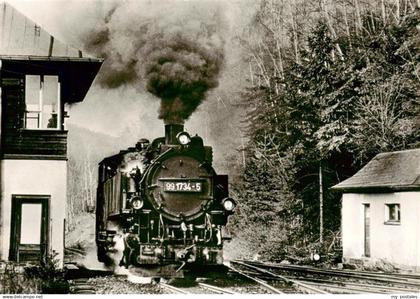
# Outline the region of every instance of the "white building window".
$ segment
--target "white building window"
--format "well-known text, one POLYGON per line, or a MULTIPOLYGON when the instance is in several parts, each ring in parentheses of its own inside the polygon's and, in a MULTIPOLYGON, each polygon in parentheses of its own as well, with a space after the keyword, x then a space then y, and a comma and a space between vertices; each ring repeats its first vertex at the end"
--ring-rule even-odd
POLYGON ((384 223, 400 223, 401 219, 400 204, 386 204, 385 207, 386 207, 385 211, 386 219, 385 217, 386 222, 384 223))
POLYGON ((61 120, 60 83, 58 80, 58 76, 36 75, 26 75, 25 80, 25 102, 26 106, 24 122, 24 129, 60 129, 61 120))

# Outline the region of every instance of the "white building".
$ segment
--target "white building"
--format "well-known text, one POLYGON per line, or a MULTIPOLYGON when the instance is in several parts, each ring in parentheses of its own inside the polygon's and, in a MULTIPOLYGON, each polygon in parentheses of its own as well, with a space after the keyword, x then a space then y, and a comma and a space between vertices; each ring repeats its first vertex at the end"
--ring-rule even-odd
POLYGON ((0 3, 0 114, 1 118, 0 133, 1 140, 0 153, 0 259, 22 262, 35 261, 55 253, 62 265, 64 250, 64 232, 67 189, 67 133, 64 123, 66 104, 82 102, 103 61, 93 58, 84 58, 81 52, 63 44, 33 22, 5 3, 0 3))
POLYGON ((343 192, 342 199, 342 230, 343 258, 345 262, 352 262, 359 260, 369 263, 380 261, 388 262, 394 265, 420 270, 420 149, 384 153, 378 155, 352 177, 331 188, 343 192))

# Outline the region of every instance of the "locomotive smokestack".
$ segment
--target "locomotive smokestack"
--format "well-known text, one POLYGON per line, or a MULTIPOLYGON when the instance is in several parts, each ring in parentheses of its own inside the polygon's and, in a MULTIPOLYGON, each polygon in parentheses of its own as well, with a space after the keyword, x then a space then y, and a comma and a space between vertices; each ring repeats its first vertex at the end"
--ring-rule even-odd
POLYGON ((165 124, 165 143, 168 144, 178 144, 178 141, 176 137, 178 133, 183 132, 184 128, 183 124, 165 124))

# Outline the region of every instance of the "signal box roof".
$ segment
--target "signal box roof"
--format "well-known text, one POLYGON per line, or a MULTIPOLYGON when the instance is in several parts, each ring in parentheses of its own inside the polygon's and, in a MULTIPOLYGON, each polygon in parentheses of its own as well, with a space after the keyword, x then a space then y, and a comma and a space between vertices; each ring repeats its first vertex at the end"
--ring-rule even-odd
POLYGON ((395 191, 405 191, 420 190, 420 149, 409 150, 383 153, 377 155, 367 164, 353 176, 346 180, 332 187, 331 189, 349 193, 358 193, 367 192, 386 191, 390 192, 395 191))
POLYGON ((101 66, 103 59, 91 57, 85 57, 81 51, 65 44, 58 40, 38 25, 16 10, 9 4, 0 2, 0 51, 1 69, 6 72, 26 74, 58 74, 63 82, 63 89, 64 101, 70 103, 79 102, 83 100, 95 77, 101 66))

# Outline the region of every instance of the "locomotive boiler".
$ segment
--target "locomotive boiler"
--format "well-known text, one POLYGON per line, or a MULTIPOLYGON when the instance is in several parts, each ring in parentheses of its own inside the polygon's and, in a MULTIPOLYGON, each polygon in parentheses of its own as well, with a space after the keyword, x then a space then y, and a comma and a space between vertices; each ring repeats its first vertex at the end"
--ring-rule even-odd
POLYGON ((165 135, 150 142, 142 138, 136 146, 104 159, 99 165, 96 212, 96 239, 98 260, 105 263, 114 250, 116 238, 122 238, 124 246, 120 265, 138 267, 156 265, 174 265, 178 268, 188 265, 219 265, 223 263, 223 254, 224 228, 230 215, 234 213, 236 202, 229 197, 227 175, 217 175, 212 165, 212 147, 204 145, 202 137, 192 136, 185 132, 182 124, 167 124, 165 128, 165 135))

